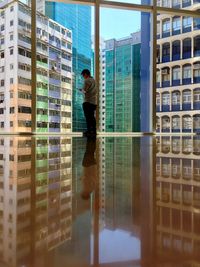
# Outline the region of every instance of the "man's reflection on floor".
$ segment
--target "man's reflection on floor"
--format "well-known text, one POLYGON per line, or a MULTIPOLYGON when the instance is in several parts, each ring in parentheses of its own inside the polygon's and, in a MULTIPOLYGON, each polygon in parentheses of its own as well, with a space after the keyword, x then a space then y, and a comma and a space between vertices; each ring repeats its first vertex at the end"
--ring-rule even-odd
POLYGON ((92 137, 88 137, 87 140, 86 146, 86 150, 84 155, 82 163, 83 169, 83 173, 81 178, 82 182, 82 188, 81 195, 82 199, 88 200, 89 199, 91 194, 95 189, 97 181, 97 163, 95 158, 96 144, 96 138, 92 137))

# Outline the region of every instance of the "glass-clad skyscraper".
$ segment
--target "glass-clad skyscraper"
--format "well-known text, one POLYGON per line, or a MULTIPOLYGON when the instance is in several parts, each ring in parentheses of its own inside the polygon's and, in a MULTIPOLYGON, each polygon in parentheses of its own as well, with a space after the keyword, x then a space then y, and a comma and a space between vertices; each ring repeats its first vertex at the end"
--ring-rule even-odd
POLYGON ((68 29, 72 30, 73 50, 73 75, 74 73, 73 82, 73 131, 81 131, 85 129, 85 121, 82 109, 82 96, 76 88, 80 88, 82 85, 81 73, 82 69, 86 68, 91 69, 91 59, 92 55, 91 46, 91 7, 82 5, 68 4, 50 2, 46 2, 46 6, 45 11, 46 15, 62 25, 67 27, 68 29))
POLYGON ((135 132, 140 131, 140 48, 141 44, 140 39, 140 32, 137 32, 128 37, 118 40, 113 39, 105 41, 105 76, 104 74, 106 92, 105 93, 105 100, 102 97, 101 102, 105 101, 105 113, 106 113, 105 126, 106 131, 111 132, 117 131, 118 132, 135 132))

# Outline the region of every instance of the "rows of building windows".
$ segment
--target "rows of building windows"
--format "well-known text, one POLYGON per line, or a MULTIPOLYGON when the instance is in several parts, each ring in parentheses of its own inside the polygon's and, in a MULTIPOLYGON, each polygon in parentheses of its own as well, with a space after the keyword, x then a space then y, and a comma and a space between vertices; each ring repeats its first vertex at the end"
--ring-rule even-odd
POLYGON ((195 84, 200 82, 200 62, 198 61, 193 64, 185 63, 184 62, 181 66, 179 65, 174 64, 174 66, 168 67, 164 67, 161 69, 157 69, 157 88, 171 87, 176 86, 182 85, 195 84))
POLYGON ((199 3, 199 1, 197 0, 181 0, 183 1, 179 0, 157 0, 157 5, 159 6, 171 8, 178 8, 176 9, 190 7, 194 5, 199 3))
POLYGON ((158 22, 157 20, 157 39, 162 38, 164 38, 177 35, 186 33, 194 31, 200 29, 200 20, 199 18, 185 17, 176 16, 172 17, 167 17, 162 18, 160 15, 159 20, 158 22))
MULTIPOLYGON (((162 178, 167 180, 169 178, 175 179, 174 184, 176 179, 180 182, 183 180, 200 182, 200 164, 198 159, 190 159, 186 158, 186 159, 179 157, 181 158, 168 158, 163 156, 162 158, 157 157, 156 166, 156 176, 162 178)), ((199 205, 200 207, 200 203, 199 201, 199 205)))
POLYGON ((169 136, 167 137, 157 138, 157 146, 156 144, 157 152, 158 152, 166 154, 171 153, 176 154, 192 155, 190 156, 199 155, 200 153, 200 140, 199 136, 192 136, 194 137, 184 136, 181 137, 177 136, 169 136))
POLYGON ((198 35, 192 38, 183 36, 177 40, 165 41, 163 43, 157 44, 157 63, 162 63, 184 59, 189 59, 195 57, 199 57, 200 53, 200 47, 199 49, 200 41, 200 36, 198 35))
POLYGON ((194 89, 189 89, 179 90, 167 91, 161 92, 161 90, 159 90, 156 94, 156 100, 157 112, 167 112, 171 111, 172 112, 186 110, 199 110, 200 108, 200 88, 196 88, 194 89))
POLYGON ((200 132, 200 115, 199 113, 194 115, 193 116, 189 114, 187 115, 176 115, 177 113, 175 114, 165 115, 163 114, 159 116, 156 116, 156 131, 159 132, 171 132, 169 133, 176 132, 190 133, 195 132, 200 132))

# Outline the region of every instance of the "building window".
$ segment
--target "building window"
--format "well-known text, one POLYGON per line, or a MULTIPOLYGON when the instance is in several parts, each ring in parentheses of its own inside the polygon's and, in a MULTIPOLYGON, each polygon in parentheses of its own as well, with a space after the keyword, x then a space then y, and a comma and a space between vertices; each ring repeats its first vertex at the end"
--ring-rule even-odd
POLYGON ((1 87, 4 86, 5 82, 6 81, 2 80, 1 79, 0 84, 1 87))
POLYGON ((200 88, 196 89, 194 91, 194 102, 200 102, 200 88))
POLYGON ((10 26, 13 26, 14 22, 12 19, 10 22, 10 26))
POLYGON ((13 48, 11 49, 10 50, 10 55, 13 55, 13 50, 14 52, 13 48))
POLYGON ((194 130, 199 130, 200 128, 200 115, 194 115, 193 118, 193 122, 194 130))
POLYGON ((186 58, 190 58, 191 56, 191 40, 192 39, 188 38, 184 40, 183 41, 183 58, 185 59, 186 58))
POLYGON ((1 52, 0 54, 0 58, 4 58, 4 52, 1 52))
POLYGON ((13 34, 11 34, 10 37, 10 41, 14 40, 13 39, 13 34))
POLYGON ((183 150, 182 148, 183 153, 191 153, 192 143, 191 144, 191 139, 189 138, 184 138, 182 144, 183 150))
POLYGON ((181 27, 181 24, 180 17, 176 17, 174 18, 173 19, 173 31, 180 31, 181 27))
POLYGON ((162 0, 162 6, 165 7, 170 7, 170 0, 162 0))
POLYGON ((180 80, 180 67, 177 67, 173 68, 173 74, 172 77, 173 75, 173 80, 180 80))
POLYGON ((187 103, 191 103, 191 91, 189 90, 185 91, 183 91, 183 104, 187 103))
POLYGON ((162 117, 162 130, 170 130, 170 118, 166 116, 162 117))
POLYGON ((176 91, 178 92, 173 92, 172 95, 172 105, 179 105, 180 103, 180 92, 176 91))
POLYGON ((3 73, 5 71, 5 67, 3 66, 1 67, 0 68, 0 73, 3 73))
POLYGON ((5 30, 5 25, 3 25, 5 24, 1 25, 0 30, 3 31, 5 30))
POLYGON ((162 30, 163 33, 169 33, 170 31, 170 20, 168 19, 169 20, 165 20, 163 21, 162 30))
POLYGON ((172 118, 172 128, 175 130, 180 129, 180 117, 176 116, 175 116, 173 117, 172 118))
POLYGON ((159 131, 160 131, 160 118, 158 117, 156 117, 156 130, 159 131))
POLYGON ((162 50, 163 56, 163 62, 169 61, 170 57, 170 43, 164 43, 163 46, 162 50))
POLYGON ((191 129, 192 127, 192 118, 189 116, 184 116, 183 119, 183 129, 191 129))
POLYGON ((13 84, 14 83, 14 79, 12 78, 10 78, 10 84, 13 84))
POLYGON ((184 7, 182 8, 187 7, 191 5, 191 0, 183 0, 182 3, 182 7, 184 7))
POLYGON ((2 94, 4 93, 0 94, 0 103, 3 103, 4 101, 4 94, 2 94))
POLYGON ((158 83, 160 83, 161 77, 160 70, 157 70, 156 77, 157 84, 158 83))
POLYGON ((13 108, 12 106, 10 109, 10 114, 14 114, 15 110, 14 106, 13 108))
POLYGON ((172 7, 179 7, 180 5, 180 0, 172 0, 172 7))
POLYGON ((194 30, 199 30, 200 28, 200 18, 194 18, 193 21, 194 26, 194 30))
POLYGON ((162 82, 166 82, 171 80, 170 79, 169 68, 166 68, 162 70, 162 82))
POLYGON ((200 81, 199 77, 200 79, 200 62, 196 62, 198 63, 194 63, 194 74, 193 72, 194 77, 194 81, 195 83, 200 81))
POLYGON ((197 57, 195 56, 200 56, 200 36, 198 36, 194 38, 194 56, 197 57))
POLYGON ((11 71, 14 67, 14 65, 12 64, 10 64, 10 69, 11 71))
POLYGON ((14 6, 11 6, 10 8, 10 12, 13 12, 14 8, 14 6))
POLYGON ((180 41, 174 41, 172 44, 172 52, 173 60, 178 59, 180 59, 180 41), (174 58, 175 55, 179 55, 179 57, 178 58, 174 58))
POLYGON ((13 121, 10 121, 10 127, 13 127, 13 121))
POLYGON ((160 35, 160 22, 157 22, 157 35, 160 35))
POLYGON ((186 28, 191 27, 192 23, 192 18, 190 17, 183 17, 183 28, 186 28))
POLYGON ((183 79, 190 79, 191 77, 191 65, 186 65, 188 66, 184 66, 183 69, 183 79))
POLYGON ((169 105, 170 103, 170 94, 168 93, 163 93, 162 96, 162 105, 169 105))
POLYGON ((1 38, 0 43, 2 46, 4 43, 4 38, 1 38))
POLYGON ((0 124, 1 128, 4 128, 4 122, 1 122, 0 124))
POLYGON ((160 95, 158 94, 156 94, 156 105, 158 105, 159 107, 160 103, 160 95))

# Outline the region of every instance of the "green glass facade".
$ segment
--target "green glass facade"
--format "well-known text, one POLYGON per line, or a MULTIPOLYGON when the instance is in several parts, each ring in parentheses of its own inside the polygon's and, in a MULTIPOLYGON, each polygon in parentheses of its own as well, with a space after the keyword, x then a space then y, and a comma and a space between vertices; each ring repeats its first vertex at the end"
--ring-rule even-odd
MULTIPOLYGON (((106 60, 106 119, 106 131, 111 132, 135 132, 140 131, 140 43, 134 43, 132 37, 120 41, 112 40, 106 41, 106 50, 105 54, 106 60)), ((140 38, 139 32, 137 33, 138 39, 140 38)))

